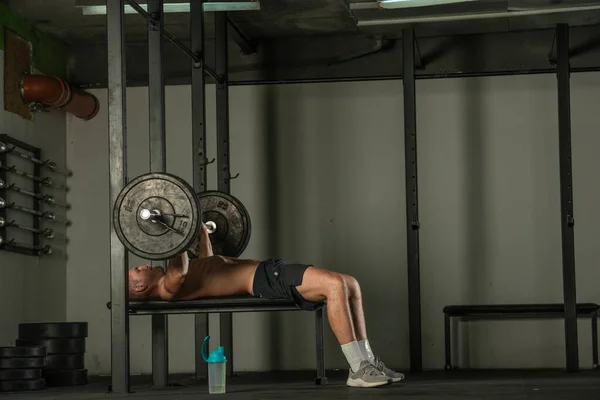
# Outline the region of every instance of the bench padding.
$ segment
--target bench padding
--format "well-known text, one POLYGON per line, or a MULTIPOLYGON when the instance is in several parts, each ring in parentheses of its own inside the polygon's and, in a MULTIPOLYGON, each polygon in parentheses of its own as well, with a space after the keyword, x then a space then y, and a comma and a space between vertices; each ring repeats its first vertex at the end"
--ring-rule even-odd
MULTIPOLYGON (((131 301, 129 304, 130 314, 170 314, 220 312, 246 312, 269 311, 286 311, 301 310, 292 301, 284 299, 280 300, 265 299, 252 296, 246 295, 242 296, 217 297, 194 300, 170 301, 155 300, 143 301, 131 301)), ((110 310, 111 304, 110 302, 106 304, 110 310)))

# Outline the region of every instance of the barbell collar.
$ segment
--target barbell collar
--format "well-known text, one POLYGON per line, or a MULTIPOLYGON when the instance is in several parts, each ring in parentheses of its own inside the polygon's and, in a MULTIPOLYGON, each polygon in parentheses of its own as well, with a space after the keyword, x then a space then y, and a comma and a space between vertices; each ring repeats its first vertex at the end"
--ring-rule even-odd
POLYGON ((209 234, 213 234, 217 229, 216 223, 212 221, 209 221, 205 222, 206 227, 209 234))
POLYGON ((143 220, 149 220, 153 222, 155 222, 160 219, 161 219, 161 213, 160 211, 155 209, 155 210, 142 209, 140 212, 140 218, 143 220))

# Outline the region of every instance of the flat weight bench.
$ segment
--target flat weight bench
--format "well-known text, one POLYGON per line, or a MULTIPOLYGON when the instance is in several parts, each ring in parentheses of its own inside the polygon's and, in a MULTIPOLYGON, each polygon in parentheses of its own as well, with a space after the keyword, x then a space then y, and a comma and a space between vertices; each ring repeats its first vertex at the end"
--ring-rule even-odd
MULTIPOLYGON (((281 311, 303 311, 292 302, 288 300, 273 300, 249 296, 233 296, 231 297, 219 297, 188 301, 133 301, 129 303, 129 314, 133 316, 138 315, 192 314, 223 313, 254 312, 281 311)), ((318 386, 327 384, 324 359, 324 329, 323 306, 315 311, 316 355, 316 367, 317 377, 315 382, 318 386)), ((155 355, 166 348, 166 337, 162 337, 163 341, 152 339, 153 360, 155 355)), ((158 368, 164 371, 168 371, 168 365, 155 366, 153 361, 153 378, 158 368)), ((206 370, 202 373, 198 371, 199 365, 204 365, 204 362, 196 362, 196 377, 207 374, 206 370)), ((196 349, 195 357, 200 357, 201 349, 196 349)), ((163 356, 164 364, 168 364, 168 358, 163 356)), ((106 307, 111 308, 110 301, 106 307)), ((196 340, 197 344, 203 342, 196 340)), ((233 348, 228 350, 232 352, 233 348)))
MULTIPOLYGON (((505 304, 503 305, 452 305, 444 307, 443 312, 445 316, 445 370, 452 370, 451 349, 451 318, 457 318, 463 320, 504 319, 514 319, 525 318, 529 319, 540 318, 560 318, 564 317, 564 304, 505 304)), ((576 304, 577 317, 589 317, 591 321, 592 347, 593 367, 598 369, 598 350, 597 319, 600 306, 592 303, 576 304)))

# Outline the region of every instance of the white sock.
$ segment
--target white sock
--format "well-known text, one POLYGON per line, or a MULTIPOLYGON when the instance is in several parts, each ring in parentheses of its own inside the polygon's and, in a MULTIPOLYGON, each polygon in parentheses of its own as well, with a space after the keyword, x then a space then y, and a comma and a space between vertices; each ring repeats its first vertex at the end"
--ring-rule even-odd
POLYGON ((349 364, 352 371, 355 372, 359 369, 361 363, 367 359, 363 354, 359 345, 357 341, 352 342, 348 343, 341 346, 343 352, 349 364))
POLYGON ((375 357, 370 346, 368 339, 366 339, 358 341, 359 346, 363 354, 363 355, 368 361, 373 362, 375 359, 375 357))

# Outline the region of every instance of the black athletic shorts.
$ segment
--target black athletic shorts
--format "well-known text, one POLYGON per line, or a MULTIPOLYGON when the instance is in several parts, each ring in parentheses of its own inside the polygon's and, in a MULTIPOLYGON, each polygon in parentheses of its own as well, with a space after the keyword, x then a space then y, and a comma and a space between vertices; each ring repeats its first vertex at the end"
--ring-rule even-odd
POLYGON ((308 301, 299 293, 296 287, 302 284, 303 277, 305 270, 311 265, 297 264, 289 264, 280 259, 268 259, 260 263, 256 271, 253 284, 253 296, 271 299, 288 299, 293 301, 299 308, 309 311, 314 311, 322 306, 325 303, 316 303, 308 301))

